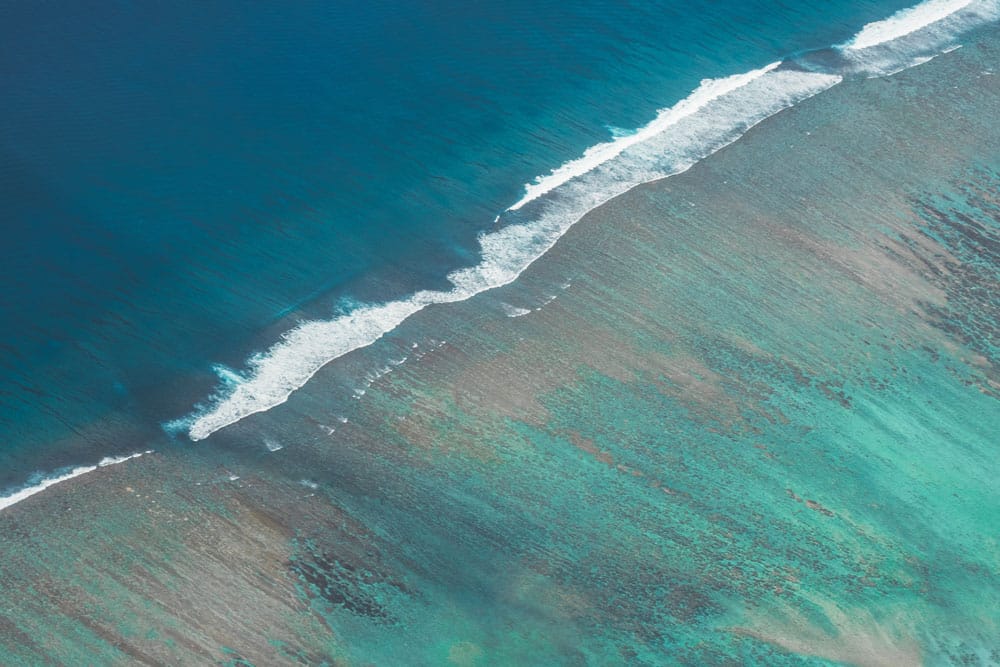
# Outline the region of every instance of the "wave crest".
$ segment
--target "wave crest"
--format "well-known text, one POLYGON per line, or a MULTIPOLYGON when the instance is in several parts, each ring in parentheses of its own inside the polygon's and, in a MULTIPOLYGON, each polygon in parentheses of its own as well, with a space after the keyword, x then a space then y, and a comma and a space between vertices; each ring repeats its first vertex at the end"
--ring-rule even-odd
POLYGON ((146 451, 118 457, 105 457, 96 465, 75 467, 61 474, 43 478, 36 483, 9 494, 0 498, 0 511, 45 490, 50 487, 73 478, 89 473, 101 468, 119 464, 124 462, 153 452, 153 450, 146 451))
POLYGON ((407 298, 378 305, 366 305, 333 320, 304 322, 288 332, 266 352, 251 359, 246 373, 231 373, 208 405, 167 428, 185 427, 191 440, 201 440, 222 428, 283 403, 327 363, 354 350, 368 346, 428 305, 456 302, 512 282, 587 212, 640 184, 682 172, 701 159, 736 140, 756 123, 841 81, 843 75, 883 74, 917 64, 929 49, 947 47, 957 32, 994 13, 1000 0, 931 0, 865 27, 842 49, 847 57, 831 68, 785 61, 726 78, 703 81, 695 91, 669 109, 661 110, 651 122, 633 132, 617 132, 612 140, 591 147, 584 154, 526 185, 524 195, 497 219, 514 222, 479 237, 481 262, 448 275, 452 289, 445 291, 420 291, 407 298), (894 41, 968 10, 970 18, 911 49, 894 41))
POLYGON ((844 46, 849 49, 856 50, 864 49, 889 42, 913 33, 940 21, 972 4, 974 0, 927 0, 921 4, 901 10, 886 19, 867 24, 844 46))
POLYGON ((700 159, 738 138, 749 127, 782 109, 839 82, 840 76, 781 69, 778 62, 761 69, 720 80, 706 80, 693 94, 670 109, 659 112, 657 118, 637 132, 608 143, 557 170, 540 186, 507 211, 522 209, 527 220, 480 236, 481 259, 479 264, 452 272, 448 277, 454 288, 447 291, 419 291, 408 298, 379 305, 364 306, 334 320, 305 322, 286 333, 276 345, 251 360, 249 369, 238 382, 227 382, 212 406, 187 421, 189 438, 196 441, 246 417, 281 404, 327 363, 356 349, 370 345, 417 312, 430 305, 462 301, 487 290, 509 284, 546 251, 585 213, 637 185, 683 171, 700 159))

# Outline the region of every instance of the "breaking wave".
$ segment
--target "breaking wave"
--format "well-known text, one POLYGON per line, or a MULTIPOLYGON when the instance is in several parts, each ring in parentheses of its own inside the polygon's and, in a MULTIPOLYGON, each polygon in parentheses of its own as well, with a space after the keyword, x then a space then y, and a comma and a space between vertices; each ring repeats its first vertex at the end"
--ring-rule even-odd
POLYGON ((153 449, 128 455, 117 457, 105 457, 95 465, 87 466, 81 466, 65 470, 51 476, 45 477, 34 483, 0 498, 0 511, 45 490, 50 487, 73 478, 92 472, 98 469, 115 465, 152 453, 153 449))
POLYGON ((580 156, 525 185, 524 195, 499 216, 500 228, 479 236, 481 262, 449 273, 450 290, 423 290, 401 300, 359 307, 336 319, 304 322, 287 332, 267 351, 252 357, 244 373, 227 373, 215 396, 189 416, 167 427, 185 429, 191 439, 197 441, 246 417, 280 405, 326 364, 356 349, 370 345, 411 316, 429 306, 460 301, 511 282, 554 245, 559 238, 586 213, 638 185, 677 174, 742 136, 749 128, 780 111, 837 84, 844 76, 889 74, 926 60, 928 52, 939 53, 953 46, 955 37, 974 25, 997 17, 999 0, 930 0, 882 21, 868 24, 847 43, 833 49, 840 54, 833 64, 818 66, 806 56, 723 78, 704 80, 696 90, 672 107, 659 111, 651 122, 632 132, 614 132, 612 140, 591 147, 580 156))

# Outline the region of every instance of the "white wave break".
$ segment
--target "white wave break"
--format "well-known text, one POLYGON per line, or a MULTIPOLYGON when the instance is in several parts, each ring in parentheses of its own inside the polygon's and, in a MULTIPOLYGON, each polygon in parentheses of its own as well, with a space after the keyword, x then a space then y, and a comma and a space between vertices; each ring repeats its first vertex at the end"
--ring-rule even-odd
POLYGON ((117 457, 104 457, 97 465, 76 467, 63 474, 46 478, 35 484, 17 491, 9 495, 0 498, 0 510, 7 508, 45 490, 50 487, 73 478, 89 473, 101 468, 119 464, 154 452, 153 449, 128 455, 117 457))
MULTIPOLYGON (((619 133, 610 141, 593 146, 581 155, 525 186, 525 195, 510 207, 520 222, 480 235, 481 263, 450 273, 451 290, 420 291, 407 298, 378 305, 366 305, 333 320, 304 322, 287 332, 269 350, 250 359, 246 373, 227 376, 210 403, 172 425, 185 428, 195 442, 250 415, 268 410, 284 402, 327 363, 352 351, 369 345, 427 306, 465 300, 477 294, 510 283, 554 245, 567 230, 591 210, 638 185, 683 172, 698 161, 741 137, 750 127, 780 111, 839 83, 842 72, 812 72, 778 61, 760 69, 715 80, 704 80, 696 90, 671 108, 660 110, 651 122, 632 133, 619 133)), ((850 74, 865 71, 884 74, 917 63, 913 56, 952 45, 956 31, 968 28, 973 18, 991 15, 1000 0, 928 0, 922 4, 864 28, 840 49, 849 53, 850 74), (971 16, 955 28, 939 31, 911 49, 908 41, 900 53, 873 53, 869 63, 866 49, 911 36, 953 16, 958 12, 971 16)))
POLYGON ((655 120, 633 133, 623 134, 619 131, 615 140, 598 144, 587 149, 581 157, 565 163, 548 175, 537 178, 535 182, 525 186, 525 195, 507 210, 516 210, 574 178, 582 175, 602 164, 617 157, 627 149, 651 138, 699 111, 711 102, 747 84, 763 74, 778 67, 781 62, 775 62, 763 69, 715 80, 704 80, 696 91, 673 107, 659 112, 655 120))
POLYGON ((974 0, 928 0, 920 4, 900 11, 887 19, 867 24, 844 47, 858 51, 895 40, 927 27, 948 17, 971 5, 974 0))

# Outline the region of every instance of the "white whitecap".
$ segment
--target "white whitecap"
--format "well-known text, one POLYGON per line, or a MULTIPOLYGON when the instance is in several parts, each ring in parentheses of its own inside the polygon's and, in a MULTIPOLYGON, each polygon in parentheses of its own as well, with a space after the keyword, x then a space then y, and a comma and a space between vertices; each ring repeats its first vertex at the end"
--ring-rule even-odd
POLYGON ((614 140, 595 145, 587 149, 581 157, 565 163, 545 176, 540 176, 532 183, 525 185, 525 195, 507 210, 516 210, 574 178, 583 174, 619 155, 626 149, 658 134, 683 119, 697 112, 714 100, 745 85, 779 66, 781 62, 775 62, 764 68, 719 79, 707 79, 689 96, 671 108, 660 110, 654 120, 645 126, 633 132, 615 135, 614 140))
POLYGON ((230 385, 235 385, 240 383, 244 378, 237 372, 223 364, 214 364, 212 368, 217 377, 225 384, 230 385))
POLYGON ((839 49, 845 58, 845 72, 866 76, 870 78, 888 76, 925 63, 960 46, 957 40, 963 35, 981 25, 1000 19, 1000 0, 930 0, 897 13, 887 19, 869 24, 839 49))
POLYGON ((917 5, 901 10, 886 19, 867 24, 848 42, 844 46, 849 49, 859 50, 868 48, 898 39, 940 21, 972 4, 974 0, 927 0, 917 5))
POLYGON ((117 457, 111 457, 111 456, 102 458, 97 465, 100 467, 105 467, 119 464, 132 459, 138 458, 146 454, 153 453, 153 450, 145 450, 147 451, 134 453, 130 455, 125 455, 117 457))
POLYGON ((116 465, 141 456, 152 453, 153 449, 131 455, 116 457, 105 457, 96 465, 75 467, 64 473, 45 478, 35 484, 21 489, 0 498, 0 510, 4 509, 24 500, 62 482, 69 480, 94 471, 100 468, 116 465))
POLYGON ((516 318, 532 313, 530 309, 514 306, 505 302, 501 302, 501 307, 506 315, 511 318, 516 318))

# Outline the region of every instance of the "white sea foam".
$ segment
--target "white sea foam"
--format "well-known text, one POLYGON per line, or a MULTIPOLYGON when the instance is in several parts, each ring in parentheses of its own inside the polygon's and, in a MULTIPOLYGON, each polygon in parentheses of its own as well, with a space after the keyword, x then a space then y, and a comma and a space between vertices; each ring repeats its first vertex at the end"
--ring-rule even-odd
POLYGON ((867 24, 844 47, 855 50, 864 49, 895 40, 922 29, 970 6, 974 0, 927 0, 918 5, 898 11, 889 18, 867 24))
POLYGON ((844 59, 845 72, 872 77, 888 76, 924 63, 957 47, 960 36, 982 24, 1000 19, 1000 0, 928 0, 918 5, 898 12, 888 19, 868 24, 850 40, 839 47, 844 59))
POLYGON ((96 465, 76 467, 64 473, 43 479, 37 483, 0 498, 0 510, 4 509, 24 500, 50 487, 73 478, 92 472, 100 468, 116 465, 141 456, 152 453, 153 449, 131 455, 116 457, 105 457, 96 465))
POLYGON ((138 458, 147 454, 153 453, 153 450, 145 450, 147 451, 132 453, 134 454, 115 457, 105 457, 101 459, 97 465, 99 467, 105 467, 122 463, 132 459, 138 458))
POLYGON ((530 309, 514 306, 505 302, 501 302, 501 307, 506 315, 511 318, 516 318, 532 313, 530 309))
POLYGON ((719 79, 707 79, 689 96, 671 108, 660 110, 653 121, 636 131, 626 133, 613 131, 614 140, 596 145, 587 149, 581 157, 565 163, 547 175, 539 177, 532 183, 525 186, 525 195, 508 210, 516 210, 574 178, 590 171, 596 167, 616 157, 629 148, 661 133, 671 126, 699 111, 712 101, 745 85, 779 66, 781 62, 775 62, 764 68, 719 79))
MULTIPOLYGON (((460 301, 512 282, 587 212, 640 184, 682 172, 701 159, 736 140, 756 123, 841 81, 841 73, 820 73, 774 63, 760 69, 716 80, 705 80, 693 93, 634 132, 615 132, 612 140, 593 147, 525 187, 525 194, 506 213, 516 211, 517 222, 480 235, 481 262, 449 274, 452 290, 420 291, 405 299, 377 305, 363 305, 333 320, 304 322, 288 332, 264 354, 253 356, 245 373, 225 373, 225 381, 212 401, 173 425, 184 424, 191 439, 197 441, 248 416, 279 405, 331 360, 373 343, 414 314, 431 305, 460 301)), ((997 9, 1000 0, 930 0, 916 7, 865 27, 843 50, 852 54, 845 65, 850 73, 880 72, 917 62, 935 42, 921 43, 922 52, 911 53, 904 48, 889 55, 864 50, 884 43, 892 51, 894 41, 961 13, 971 16, 940 32, 948 35, 997 9)), ((366 390, 358 388, 354 397, 361 398, 366 390)), ((415 358, 422 358, 427 352, 416 352, 415 358)))
POLYGON ((231 385, 239 384, 243 379, 237 372, 222 364, 214 364, 212 367, 216 375, 224 384, 231 385))

